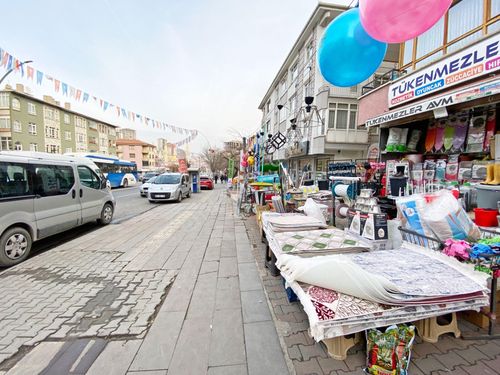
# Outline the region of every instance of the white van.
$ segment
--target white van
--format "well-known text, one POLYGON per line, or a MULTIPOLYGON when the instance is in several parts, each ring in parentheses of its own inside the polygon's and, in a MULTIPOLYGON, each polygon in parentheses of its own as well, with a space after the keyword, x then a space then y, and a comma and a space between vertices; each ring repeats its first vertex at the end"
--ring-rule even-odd
POLYGON ((112 221, 115 205, 114 199, 106 184, 106 180, 98 168, 90 159, 36 152, 2 151, 0 155, 0 266, 10 266, 21 262, 28 257, 33 242, 95 220, 105 225, 112 221))

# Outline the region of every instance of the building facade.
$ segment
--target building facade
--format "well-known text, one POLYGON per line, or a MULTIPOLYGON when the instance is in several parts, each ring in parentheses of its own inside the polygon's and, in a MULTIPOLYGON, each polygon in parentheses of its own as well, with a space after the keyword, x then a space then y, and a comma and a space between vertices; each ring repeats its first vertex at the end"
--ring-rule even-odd
POLYGON ((127 139, 132 140, 137 139, 136 130, 129 128, 121 128, 117 129, 117 139, 127 139))
POLYGON ((131 161, 137 163, 137 169, 141 171, 146 170, 155 170, 158 166, 158 155, 156 146, 136 139, 119 139, 116 141, 117 147, 117 154, 119 158, 131 161))
POLYGON ((71 110, 69 102, 63 107, 51 97, 45 95, 42 100, 34 97, 27 93, 22 85, 17 85, 15 91, 9 87, 0 92, 0 150, 13 150, 36 151, 52 153, 86 152, 95 152, 108 155, 116 155, 116 125, 103 122, 71 110))
MULTIPOLYGON (((358 125, 365 125, 370 128, 380 129, 381 134, 380 147, 384 150, 389 128, 401 126, 421 131, 424 139, 429 126, 438 120, 444 123, 463 119, 469 123, 481 113, 496 114, 497 124, 500 98, 500 80, 498 76, 500 69, 500 2, 495 0, 469 0, 455 2, 437 24, 419 37, 402 44, 397 68, 404 74, 398 79, 392 80, 362 96, 359 105, 358 125)), ((385 151, 381 154, 382 160, 398 157, 385 151)))
POLYGON ((286 136, 294 120, 301 132, 300 139, 281 148, 272 154, 271 159, 283 161, 288 165, 292 179, 299 180, 304 169, 309 170, 307 179, 325 178, 329 161, 350 159, 354 160, 365 158, 368 147, 375 135, 371 136, 368 130, 357 128, 356 123, 358 108, 358 98, 362 93, 364 87, 385 79, 386 74, 392 72, 398 62, 399 46, 395 45, 390 46, 383 63, 375 75, 365 82, 356 86, 344 88, 332 86, 322 78, 316 62, 316 57, 318 45, 326 28, 332 20, 348 8, 320 3, 316 8, 299 36, 260 103, 259 108, 262 112, 261 130, 265 133, 264 139, 279 132, 286 136), (306 109, 305 97, 313 101, 309 113, 306 109), (308 122, 308 128, 303 127, 308 122))

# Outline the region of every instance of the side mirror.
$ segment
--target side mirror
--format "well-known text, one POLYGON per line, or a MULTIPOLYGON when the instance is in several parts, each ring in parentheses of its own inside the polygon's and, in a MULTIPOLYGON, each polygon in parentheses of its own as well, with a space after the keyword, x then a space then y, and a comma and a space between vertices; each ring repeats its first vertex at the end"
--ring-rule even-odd
POLYGON ((106 183, 108 182, 107 178, 101 178, 100 188, 102 189, 106 189, 108 184, 106 183))

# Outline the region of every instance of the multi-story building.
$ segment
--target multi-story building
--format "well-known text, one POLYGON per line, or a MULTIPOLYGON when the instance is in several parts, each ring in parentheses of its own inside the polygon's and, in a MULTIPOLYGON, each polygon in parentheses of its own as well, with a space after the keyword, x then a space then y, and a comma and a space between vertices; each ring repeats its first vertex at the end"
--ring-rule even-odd
POLYGON ((231 140, 233 141, 228 141, 224 142, 224 151, 232 153, 236 153, 242 150, 243 145, 242 141, 236 140, 231 140))
MULTIPOLYGON (((419 134, 416 151, 445 159, 448 155, 440 149, 432 153, 433 144, 431 128, 439 118, 440 125, 451 124, 449 129, 453 130, 453 125, 459 123, 469 124, 494 123, 496 114, 496 128, 499 129, 500 107, 500 32, 500 0, 468 0, 455 1, 448 11, 431 29, 414 39, 402 44, 397 68, 403 75, 399 78, 391 81, 366 93, 360 99, 357 123, 380 131, 381 161, 401 159, 405 154, 385 149, 390 129, 408 129, 407 134, 419 134), (427 133, 431 133, 428 147, 427 133)), ((465 155, 459 155, 472 164, 471 158, 475 157, 480 159, 487 155, 488 138, 475 151, 481 151, 475 155, 467 145, 465 155)), ((464 143, 465 134, 457 133, 453 142, 464 143)), ((476 139, 486 136, 478 127, 476 139)), ((463 148, 453 146, 457 156, 463 148)))
POLYGON ((11 150, 42 151, 52 153, 81 152, 97 152, 101 154, 116 155, 116 126, 90 117, 71 110, 70 104, 66 103, 63 107, 51 97, 45 96, 41 99, 36 98, 29 94, 22 85, 17 85, 14 91, 9 85, 0 94, 0 150, 11 150))
POLYGON ((370 142, 369 131, 356 127, 356 118, 358 110, 358 97, 362 94, 362 89, 370 81, 380 81, 385 79, 384 75, 391 72, 398 60, 399 45, 389 45, 385 60, 375 75, 365 82, 355 86, 344 88, 332 86, 323 79, 316 62, 317 48, 325 29, 333 19, 349 8, 320 2, 313 12, 261 101, 259 108, 262 112, 262 129, 265 141, 268 134, 274 135, 279 132, 286 135, 291 125, 291 121, 295 121, 302 134, 301 141, 286 145, 272 154, 272 160, 282 160, 288 167, 292 177, 296 182, 301 176, 301 171, 307 168, 311 171, 308 177, 313 179, 326 175, 328 162, 333 160, 354 159, 364 158, 370 142), (305 97, 313 101, 312 105, 318 109, 317 113, 312 106, 311 112, 305 111, 305 97), (304 124, 309 125, 304 130, 304 124))
POLYGON ((129 128, 121 128, 117 129, 117 139, 127 139, 132 140, 137 139, 136 130, 129 128))
POLYGON ((119 139, 116 141, 117 149, 117 154, 119 158, 135 162, 138 170, 151 170, 158 167, 158 155, 156 146, 136 139, 119 139))

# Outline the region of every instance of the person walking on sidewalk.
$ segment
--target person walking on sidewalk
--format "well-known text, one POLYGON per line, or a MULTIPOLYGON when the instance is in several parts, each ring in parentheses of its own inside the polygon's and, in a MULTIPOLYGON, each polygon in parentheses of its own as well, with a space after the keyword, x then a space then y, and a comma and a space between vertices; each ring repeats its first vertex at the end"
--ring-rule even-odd
POLYGON ((216 174, 215 173, 214 178, 215 184, 219 183, 218 182, 218 180, 219 176, 216 174))

